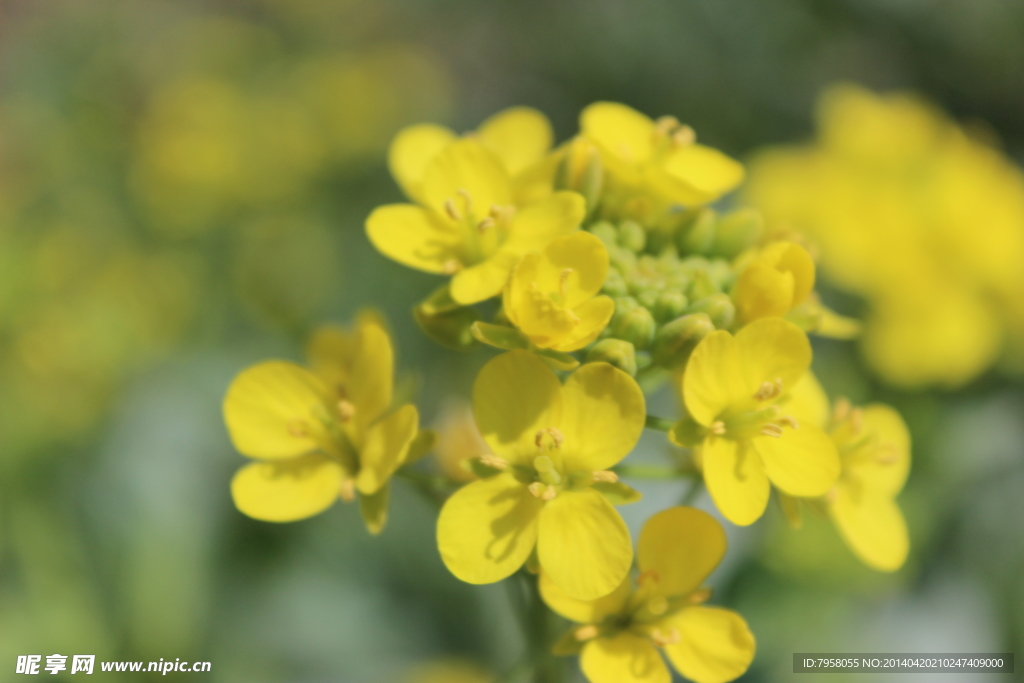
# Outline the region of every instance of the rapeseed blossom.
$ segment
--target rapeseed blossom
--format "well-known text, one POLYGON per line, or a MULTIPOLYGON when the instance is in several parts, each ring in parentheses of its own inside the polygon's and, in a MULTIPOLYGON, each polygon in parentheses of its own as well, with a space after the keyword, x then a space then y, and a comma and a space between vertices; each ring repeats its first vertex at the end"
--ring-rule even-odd
POLYGON ((536 347, 568 352, 580 349, 594 340, 611 319, 615 306, 610 297, 598 294, 604 284, 609 266, 608 253, 600 239, 586 232, 579 232, 553 240, 542 252, 532 252, 524 256, 515 268, 504 294, 504 310, 509 319, 536 347))
POLYGON ((543 598, 554 611, 578 624, 561 643, 563 650, 579 650, 581 668, 591 683, 670 683, 672 676, 662 657, 662 652, 680 674, 697 683, 726 683, 745 673, 755 653, 755 640, 742 616, 730 610, 704 606, 712 591, 701 586, 722 559, 726 550, 726 537, 721 525, 706 513, 692 508, 674 507, 655 514, 643 526, 637 548, 638 577, 635 582, 627 577, 613 593, 592 602, 573 598, 542 573, 540 584, 543 598))
POLYGON ((782 241, 773 243, 752 254, 744 268, 740 271, 732 293, 740 323, 744 324, 766 317, 781 317, 806 300, 813 290, 815 275, 814 261, 803 247, 793 242, 782 241))
POLYGON ((785 412, 780 400, 809 369, 812 350, 804 332, 791 323, 778 318, 764 318, 742 328, 735 336, 722 330, 711 333, 693 351, 680 382, 682 398, 688 414, 672 431, 672 439, 681 446, 697 446, 705 483, 718 508, 727 519, 739 525, 749 525, 761 517, 767 504, 772 484, 788 495, 807 497, 824 495, 835 484, 841 469, 835 445, 818 426, 802 422, 785 412))
POLYGON ((646 422, 643 392, 629 376, 605 363, 586 364, 569 377, 563 386, 554 372, 537 356, 527 351, 512 351, 494 358, 480 371, 473 389, 473 409, 481 434, 493 452, 482 463, 496 470, 493 476, 466 485, 447 500, 439 515, 437 537, 441 557, 451 572, 466 583, 489 584, 510 576, 535 554, 540 567, 565 593, 580 599, 594 599, 612 592, 626 575, 634 558, 628 529, 605 495, 625 488, 610 469, 632 450, 646 422))
POLYGON ((347 502, 359 495, 360 508, 370 533, 379 533, 386 521, 390 477, 409 454, 420 430, 416 406, 406 404, 392 410, 393 352, 390 338, 377 314, 363 312, 351 333, 335 328, 323 328, 314 335, 309 346, 309 368, 285 361, 264 361, 241 372, 231 384, 224 401, 224 416, 232 441, 239 452, 257 461, 238 470, 231 483, 232 498, 240 511, 255 519, 274 522, 297 521, 323 512, 340 497, 347 502))
POLYGON ((811 144, 767 149, 753 160, 746 196, 765 216, 774 233, 804 232, 819 252, 824 275, 839 287, 863 297, 870 304, 861 345, 869 363, 889 381, 906 386, 938 385, 954 387, 970 381, 1003 357, 1020 359, 1024 336, 1024 228, 1024 173, 986 140, 955 124, 936 108, 908 94, 877 95, 854 85, 839 85, 824 92, 818 109, 818 139, 811 144))

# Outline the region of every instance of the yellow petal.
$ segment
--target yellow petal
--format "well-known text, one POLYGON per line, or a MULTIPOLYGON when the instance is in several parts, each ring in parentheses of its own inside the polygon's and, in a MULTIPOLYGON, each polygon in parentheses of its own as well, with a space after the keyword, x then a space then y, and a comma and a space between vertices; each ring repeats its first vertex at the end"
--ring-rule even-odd
POLYGON ((500 158, 510 175, 515 176, 540 161, 551 147, 553 139, 553 131, 547 118, 537 110, 526 107, 514 107, 498 113, 486 120, 476 132, 480 141, 500 158))
POLYGON ((539 576, 539 588, 545 603, 554 611, 569 620, 584 624, 598 624, 608 616, 621 613, 626 607, 632 592, 631 582, 628 576, 611 594, 594 600, 579 600, 571 597, 567 594, 544 573, 539 576))
POLYGON ((648 639, 629 632, 622 632, 611 638, 597 638, 588 642, 581 651, 580 666, 585 676, 592 683, 671 683, 671 675, 666 664, 652 642, 648 639))
POLYGON ((794 384, 778 404, 784 414, 794 417, 800 425, 809 424, 820 428, 824 428, 829 417, 830 408, 827 396, 813 373, 808 371, 794 384))
POLYGON ((738 277, 732 295, 739 319, 743 324, 766 317, 782 317, 791 309, 794 296, 795 282, 791 273, 781 272, 775 268, 759 261, 755 261, 745 268, 738 277))
POLYGON ((721 524, 707 513, 690 507, 673 507, 660 512, 648 519, 641 532, 637 548, 637 560, 641 573, 652 571, 657 573, 659 594, 670 596, 685 596, 697 589, 719 563, 726 552, 726 536, 721 524))
POLYGON ((664 651, 673 665, 682 675, 696 683, 723 683, 736 679, 746 671, 753 659, 756 648, 755 640, 744 619, 734 611, 718 608, 696 606, 689 607, 662 621, 662 630, 675 628, 680 636, 679 642, 665 646, 664 651))
POLYGON ((646 417, 645 399, 642 390, 633 378, 608 363, 586 363, 570 376, 563 389, 564 406, 560 428, 566 440, 561 448, 562 460, 566 471, 601 471, 615 465, 633 449, 643 430, 646 417))
POLYGON ((311 517, 329 508, 338 498, 344 473, 340 465, 322 454, 314 453, 283 461, 258 462, 247 465, 237 472, 231 482, 231 493, 236 506, 241 512, 255 519, 271 522, 289 522, 311 517))
POLYGON ((360 461, 360 469, 356 481, 357 489, 364 495, 374 494, 385 484, 404 459, 410 445, 418 432, 418 414, 415 406, 406 404, 388 416, 373 424, 367 431, 364 445, 359 455, 360 461))
POLYGON ((357 319, 354 343, 354 352, 349 380, 345 388, 348 394, 347 398, 355 407, 354 420, 360 430, 364 430, 390 406, 392 400, 394 361, 394 355, 390 337, 382 320, 378 314, 364 310, 357 319))
POLYGON ((535 441, 538 430, 561 425, 563 407, 562 388, 555 373, 539 358, 527 351, 512 351, 500 355, 488 362, 477 375, 473 390, 473 410, 481 435, 495 453, 513 462, 531 465, 538 452, 535 441))
POLYGON ((468 484, 450 497, 442 509, 438 520, 437 539, 441 556, 446 566, 457 578, 472 584, 493 583, 509 576, 521 567, 535 547, 537 536, 537 518, 543 503, 509 473, 505 473, 468 484))
POLYGON ((721 330, 712 333, 699 343, 687 363, 682 382, 685 406, 691 417, 703 425, 708 426, 727 408, 736 402, 748 399, 753 392, 743 380, 736 341, 729 333, 721 330))
POLYGON ((738 186, 743 179, 745 172, 742 164, 713 148, 697 144, 692 144, 679 147, 667 156, 659 166, 673 182, 669 196, 682 203, 691 203, 712 201, 738 186))
POLYGON ((410 204, 392 204, 376 208, 366 220, 366 230, 371 243, 384 255, 406 266, 430 273, 440 274, 446 272, 452 262, 459 262, 461 238, 456 230, 432 216, 428 211, 410 204))
POLYGON ((427 166, 444 148, 456 140, 455 134, 447 128, 432 124, 418 124, 406 128, 400 131, 391 143, 388 154, 388 165, 393 177, 408 197, 418 201, 421 195, 421 187, 427 166))
POLYGON ((560 191, 519 209, 513 218, 506 241, 499 250, 519 256, 531 251, 544 249, 551 241, 560 236, 569 234, 578 229, 585 215, 586 203, 582 196, 574 192, 560 191))
POLYGON ((606 248, 599 238, 588 232, 578 231, 552 240, 545 249, 534 276, 539 290, 548 293, 564 293, 561 304, 569 308, 575 308, 597 294, 603 286, 609 266, 609 256, 606 248))
POLYGON ((512 272, 508 285, 504 291, 503 304, 506 313, 515 326, 537 346, 543 348, 548 348, 561 339, 571 334, 578 321, 574 313, 555 302, 551 295, 551 290, 546 291, 541 289, 538 283, 543 257, 539 252, 532 252, 523 256, 512 272))
POLYGON ((767 318, 753 322, 740 330, 736 336, 736 344, 744 379, 748 387, 758 388, 764 381, 773 382, 781 378, 784 389, 789 389, 809 369, 811 361, 811 346, 806 334, 792 323, 778 318, 767 318))
POLYGON ((837 496, 830 506, 832 518, 847 544, 864 563, 880 571, 894 571, 903 565, 909 552, 909 538, 904 518, 896 502, 886 495, 866 490, 856 490, 849 486, 840 485, 837 489, 837 496))
POLYGON ((768 503, 770 492, 770 484, 760 457, 748 445, 725 438, 713 437, 705 440, 701 448, 701 457, 705 482, 709 492, 722 514, 734 524, 745 526, 751 524, 761 517, 768 503))
POLYGON ((500 294, 508 281, 509 275, 517 260, 517 255, 500 251, 483 262, 460 271, 453 276, 450 290, 452 298, 457 302, 464 305, 468 305, 489 299, 500 294))
POLYGON ((439 215, 446 215, 445 203, 451 200, 460 214, 476 223, 488 216, 492 206, 508 206, 511 201, 511 186, 508 174, 499 159, 478 141, 471 139, 461 139, 445 147, 428 165, 425 171, 423 183, 423 197, 427 205, 439 215))
POLYGON ((328 325, 318 328, 311 336, 306 347, 306 355, 311 370, 322 378, 332 390, 336 391, 348 383, 355 344, 352 335, 339 326, 328 325))
POLYGON ((633 549, 627 527, 615 508, 597 491, 586 489, 581 491, 563 491, 555 498, 545 504, 540 514, 537 542, 538 557, 543 570, 568 596, 583 600, 593 600, 607 595, 616 589, 627 576, 633 559, 633 549))
POLYGON ((614 313, 615 307, 614 301, 610 297, 601 295, 594 298, 577 307, 573 312, 578 321, 572 331, 549 347, 556 350, 567 352, 578 350, 590 344, 607 326, 614 313))
POLYGON ((751 446, 762 459, 765 471, 773 484, 786 493, 798 497, 816 497, 824 494, 834 485, 839 475, 841 467, 835 444, 822 430, 812 424, 803 424, 798 428, 784 427, 782 437, 759 436, 750 440, 751 446))
POLYGON ((874 435, 870 447, 874 451, 870 456, 851 458, 848 466, 853 474, 864 487, 893 497, 902 490, 909 472, 911 457, 911 443, 909 430, 899 413, 890 407, 882 404, 872 404, 863 408, 862 415, 863 433, 874 435))
POLYGON ((581 114, 580 127, 583 134, 600 147, 602 151, 619 171, 626 170, 630 167, 647 162, 653 153, 654 133, 654 123, 649 117, 625 105, 609 102, 597 102, 586 107, 581 114))
POLYGON ((238 451, 248 456, 265 459, 288 458, 317 449, 325 437, 321 420, 331 404, 330 390, 319 377, 292 363, 281 361, 268 361, 248 368, 237 376, 228 389, 223 406, 224 416, 231 439, 238 451))

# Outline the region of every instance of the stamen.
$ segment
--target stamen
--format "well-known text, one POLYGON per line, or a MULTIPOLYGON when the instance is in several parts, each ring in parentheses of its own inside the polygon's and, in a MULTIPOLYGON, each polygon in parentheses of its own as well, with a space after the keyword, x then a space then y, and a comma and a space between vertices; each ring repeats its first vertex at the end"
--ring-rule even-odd
POLYGON ((654 598, 647 603, 647 608, 650 613, 656 616, 664 614, 668 609, 669 605, 667 599, 662 596, 654 598))
POLYGON ((672 135, 672 141, 675 146, 682 147, 688 146, 694 144, 696 141, 696 134, 692 127, 685 125, 681 125, 672 135))
POLYGON ((638 586, 641 588, 645 588, 649 585, 655 585, 660 583, 660 575, 655 569, 649 569, 640 574, 637 579, 638 586))
POLYGON ((777 423, 781 426, 787 426, 793 429, 799 429, 799 424, 795 418, 791 416, 787 415, 781 415, 776 418, 777 423))
POLYGON ((538 482, 533 482, 528 486, 528 490, 530 494, 537 498, 541 498, 545 492, 545 484, 538 482))
POLYGON ((553 499, 557 496, 558 492, 555 486, 549 484, 540 497, 543 501, 549 501, 553 499))
POLYGON ((288 433, 292 436, 298 438, 304 438, 309 436, 308 426, 305 421, 298 419, 292 419, 287 424, 288 433))
POLYGON ((462 269, 462 264, 454 259, 450 259, 444 262, 442 266, 444 274, 448 275, 452 275, 458 272, 462 269))
POLYGON ((678 629, 673 628, 668 631, 668 633, 663 633, 660 629, 656 628, 651 631, 651 638, 658 647, 663 647, 680 642, 681 638, 678 629))
POLYGON ((506 470, 509 466, 508 461, 498 456, 491 453, 485 453, 479 457, 479 462, 485 466, 500 470, 506 470))
POLYGON ((655 122, 655 133, 661 136, 667 136, 680 126, 680 123, 676 117, 667 115, 658 118, 655 122))
POLYGON ((615 483, 619 481, 618 473, 608 470, 603 471, 596 471, 591 473, 592 479, 595 482, 600 482, 615 483))
POLYGON ((687 598, 687 604, 696 605, 702 604, 708 601, 712 595, 712 589, 708 588, 704 588, 693 592, 687 598))
POLYGON ((561 271, 559 279, 559 295, 564 298, 565 297, 569 278, 574 271, 570 268, 567 268, 561 271))
POLYGON ((778 396, 782 393, 783 383, 781 378, 777 378, 773 381, 764 381, 753 396, 754 400, 763 401, 772 399, 778 396))
POLYGON ((773 423, 769 423, 762 426, 760 430, 760 434, 777 438, 781 437, 783 433, 782 428, 778 425, 773 423))
POLYGON ((341 482, 339 493, 341 499, 347 503, 352 502, 355 498, 355 483, 354 479, 345 477, 341 482))
POLYGON ((846 419, 850 412, 852 407, 850 401, 844 397, 839 397, 836 401, 833 410, 832 419, 834 423, 839 423, 846 419))
POLYGON ((716 421, 712 423, 709 429, 710 433, 716 435, 720 436, 726 434, 726 428, 724 422, 720 421, 716 421))
POLYGON ((550 450, 559 448, 564 442, 564 436, 561 431, 556 428, 548 427, 538 431, 535 436, 535 444, 537 448, 550 450))
POLYGON ((592 624, 579 627, 574 632, 574 637, 577 641, 581 642, 592 639, 599 635, 599 628, 595 625, 592 624))
POLYGON ((477 224, 477 231, 481 233, 485 232, 496 225, 496 222, 494 218, 490 216, 486 217, 477 224))
POLYGON ((355 411, 355 406, 347 400, 341 399, 337 405, 337 411, 342 423, 348 423, 354 415, 355 411))
POLYGON ((454 199, 450 198, 444 202, 444 208, 447 215, 454 221, 461 221, 463 217, 456 207, 454 199))

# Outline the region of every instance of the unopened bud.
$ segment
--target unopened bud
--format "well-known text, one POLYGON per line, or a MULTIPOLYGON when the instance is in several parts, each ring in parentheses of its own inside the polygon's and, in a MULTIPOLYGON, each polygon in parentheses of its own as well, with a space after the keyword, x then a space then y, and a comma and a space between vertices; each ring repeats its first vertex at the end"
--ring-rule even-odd
POLYGON ((623 247, 635 253, 639 253, 643 251, 646 244, 647 235, 645 230, 638 222, 631 220, 626 220, 619 224, 618 239, 618 243, 623 247))
POLYGON ((717 329, 725 329, 731 326, 735 318, 735 307, 732 300, 727 294, 718 293, 695 302, 687 309, 690 314, 705 312, 717 329))
POLYGON ((610 261, 612 266, 624 274, 631 272, 636 268, 637 262, 637 258, 636 253, 620 246, 614 245, 608 248, 610 261))
POLYGON ((635 349, 632 343, 621 339, 609 338, 598 342, 591 347, 587 354, 587 362, 606 362, 631 376, 635 376, 637 369, 637 364, 635 354, 635 349))
POLYGON ((472 307, 460 307, 436 313, 430 313, 421 306, 417 306, 413 312, 413 316, 420 329, 429 337, 443 346, 460 351, 468 351, 478 344, 471 331, 471 327, 479 318, 477 313, 472 307))
POLYGON ((647 348, 653 340, 657 329, 657 325, 650 311, 646 307, 638 306, 621 318, 613 328, 612 332, 614 336, 632 343, 635 349, 642 350, 647 348))
POLYGON ((723 216, 719 221, 715 233, 712 254, 726 258, 732 258, 753 245, 760 239, 764 229, 764 222, 760 212, 750 208, 741 208, 723 216))
POLYGON ((615 311, 611 320, 609 326, 613 328, 627 315, 633 310, 637 308, 640 304, 634 298, 627 296, 614 298, 615 307, 615 311))
POLYGON ((652 309, 656 319, 663 322, 673 320, 683 315, 688 305, 688 299, 682 291, 676 290, 667 290, 660 293, 652 309))
POLYGON ((685 365, 696 346, 707 336, 716 329, 708 313, 698 312, 681 317, 666 324, 658 332, 653 347, 652 353, 653 359, 657 364, 672 370, 682 369, 685 365))
POLYGON ((614 225, 607 221, 599 221, 588 228, 589 232, 600 239, 604 243, 606 248, 610 248, 617 245, 618 233, 614 225))
POLYGON ((602 287, 602 292, 613 297, 619 297, 628 295, 628 288, 625 279, 619 271, 613 269, 609 269, 602 287))
POLYGON ((710 252, 714 241, 718 219, 717 212, 709 208, 704 208, 699 210, 687 224, 683 225, 677 234, 677 246, 681 254, 706 254, 710 252))
POLYGON ((640 306, 644 307, 653 312, 653 310, 657 304, 661 292, 655 289, 645 289, 637 293, 635 297, 640 306))

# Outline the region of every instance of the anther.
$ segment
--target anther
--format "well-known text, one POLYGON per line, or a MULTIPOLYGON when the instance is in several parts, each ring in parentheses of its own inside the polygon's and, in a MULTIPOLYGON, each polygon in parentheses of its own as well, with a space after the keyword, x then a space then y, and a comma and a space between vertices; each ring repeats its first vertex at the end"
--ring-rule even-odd
POLYGON ((776 418, 776 422, 781 426, 787 426, 793 429, 798 429, 799 425, 798 421, 794 417, 787 415, 781 415, 776 418))
POLYGON ((342 423, 346 423, 350 421, 354 415, 355 411, 355 406, 347 400, 341 399, 337 405, 337 411, 342 423))
POLYGON ((655 122, 655 130, 658 135, 667 136, 680 126, 680 123, 676 117, 667 115, 658 118, 655 122))
POLYGON ((464 201, 464 207, 467 214, 472 214, 472 199, 470 194, 468 190, 464 188, 459 188, 457 191, 458 195, 462 197, 464 201))
POLYGON ((537 448, 556 449, 560 448, 564 441, 564 436, 561 431, 556 428, 548 427, 538 431, 535 436, 535 444, 537 448))
POLYGON ((491 453, 485 453, 479 457, 479 462, 485 466, 500 470, 506 470, 509 466, 508 461, 498 456, 491 453))
POLYGON ((618 473, 608 470, 596 471, 591 473, 592 479, 595 482, 600 482, 615 483, 619 481, 618 473))
POLYGON ((651 638, 658 647, 663 647, 680 642, 681 638, 678 630, 674 628, 670 629, 668 633, 664 633, 659 629, 655 628, 650 632, 651 638))
POLYGON ((777 438, 781 437, 783 433, 782 428, 778 425, 773 423, 769 423, 762 426, 760 430, 760 434, 777 438))
POLYGON ((544 501, 549 501, 553 499, 557 496, 558 492, 555 486, 549 484, 540 497, 544 501))
POLYGON ((287 424, 288 433, 292 436, 298 438, 304 438, 309 436, 308 426, 307 426, 306 422, 300 419, 292 419, 287 424))
POLYGON ((574 637, 577 641, 581 642, 589 640, 599 635, 599 628, 595 625, 592 624, 579 627, 574 632, 574 637))
POLYGON ((714 421, 710 426, 709 430, 711 434, 720 436, 726 434, 726 428, 724 422, 720 421, 714 421))
POLYGON ((477 231, 482 233, 485 232, 496 225, 496 222, 494 218, 489 216, 481 220, 477 225, 477 231))
POLYGON ((783 387, 783 383, 781 378, 777 378, 773 381, 764 381, 753 396, 754 400, 763 401, 768 400, 776 397, 781 394, 783 387))
POLYGON ((541 498, 545 492, 545 485, 540 482, 533 482, 527 487, 530 494, 537 498, 541 498))
POLYGON ((339 492, 340 497, 345 503, 352 502, 355 498, 355 484, 354 479, 345 477, 341 482, 339 492))
POLYGON ((442 267, 444 274, 448 275, 452 275, 460 271, 462 267, 461 263, 454 259, 449 259, 443 263, 442 267))
POLYGON ((454 221, 462 221, 462 215, 458 210, 453 199, 449 198, 444 203, 444 208, 447 215, 454 221))
POLYGON ((678 128, 672 135, 672 140, 673 144, 679 147, 683 147, 691 145, 696 142, 696 134, 692 127, 685 125, 678 128))
POLYGON ((693 605, 698 605, 706 602, 712 597, 712 589, 708 588, 704 588, 693 592, 687 598, 687 603, 693 605))
POLYGON ((640 573, 637 579, 638 586, 641 588, 645 588, 649 585, 657 585, 660 581, 660 575, 656 570, 650 569, 640 573))

